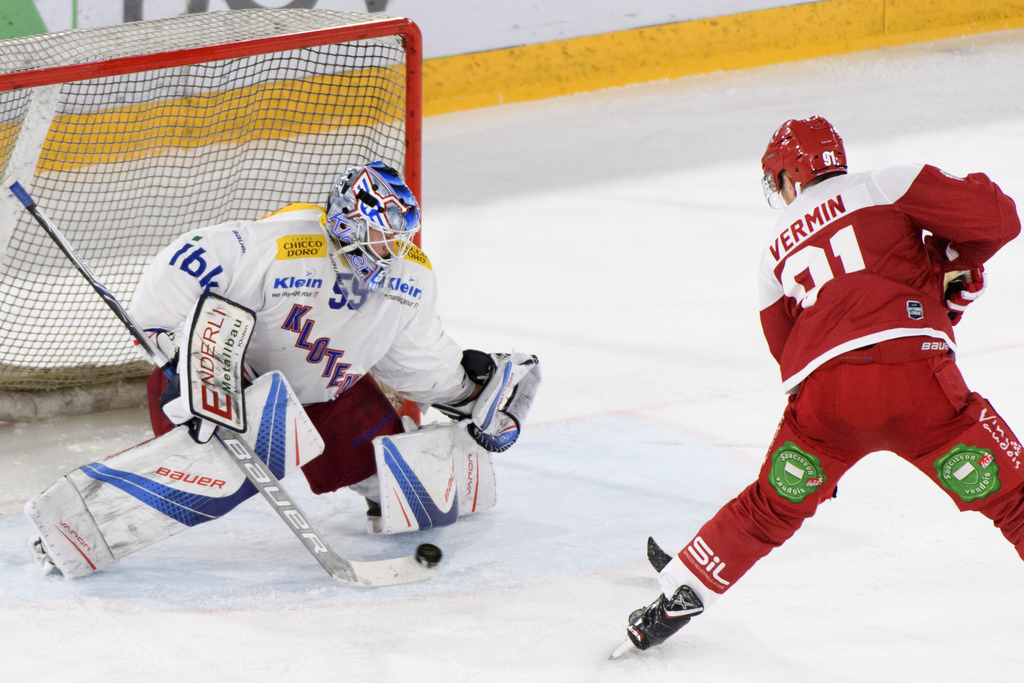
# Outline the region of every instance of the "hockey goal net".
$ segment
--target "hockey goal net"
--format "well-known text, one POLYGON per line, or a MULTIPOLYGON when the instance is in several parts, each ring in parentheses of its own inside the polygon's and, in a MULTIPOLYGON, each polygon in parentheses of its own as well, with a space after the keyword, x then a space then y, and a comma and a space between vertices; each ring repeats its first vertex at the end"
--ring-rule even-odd
POLYGON ((0 197, 0 420, 14 421, 113 407, 142 400, 141 384, 152 369, 137 353, 122 325, 6 189, 11 180, 20 180, 105 286, 127 306, 143 267, 178 233, 231 219, 260 217, 294 201, 323 204, 333 181, 344 167, 381 159, 403 172, 411 189, 419 196, 421 35, 412 21, 356 13, 293 9, 259 9, 208 13, 94 29, 74 30, 0 42, 0 197))

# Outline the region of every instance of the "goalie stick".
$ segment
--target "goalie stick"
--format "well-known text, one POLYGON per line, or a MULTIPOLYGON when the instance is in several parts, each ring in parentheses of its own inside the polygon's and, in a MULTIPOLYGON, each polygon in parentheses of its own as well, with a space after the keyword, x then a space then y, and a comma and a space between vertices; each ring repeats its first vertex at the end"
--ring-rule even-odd
MULTIPOLYGON (((243 439, 236 438, 228 429, 218 425, 214 435, 232 460, 284 521, 312 555, 331 576, 342 583, 365 586, 384 586, 415 582, 430 578, 436 574, 434 566, 441 558, 440 550, 430 544, 421 544, 414 555, 386 560, 360 562, 347 560, 334 552, 266 465, 243 439)), ((60 232, 39 208, 35 201, 19 182, 5 179, 4 183, 100 296, 158 367, 168 375, 172 371, 173 363, 146 334, 141 327, 114 296, 97 279, 60 232)))

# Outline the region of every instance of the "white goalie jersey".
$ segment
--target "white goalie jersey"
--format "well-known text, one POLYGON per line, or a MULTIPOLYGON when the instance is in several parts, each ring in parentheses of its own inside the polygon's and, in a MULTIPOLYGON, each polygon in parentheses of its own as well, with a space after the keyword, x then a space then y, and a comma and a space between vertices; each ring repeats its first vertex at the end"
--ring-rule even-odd
POLYGON ((472 386, 460 364, 462 350, 444 331, 436 310, 436 281, 429 261, 417 247, 392 267, 385 286, 369 291, 355 279, 346 261, 337 257, 324 231, 325 211, 312 204, 294 204, 256 221, 233 221, 185 233, 163 250, 144 271, 129 310, 144 329, 176 331, 204 290, 214 292, 256 313, 256 325, 246 354, 246 367, 258 376, 277 369, 286 376, 302 404, 325 402, 344 391, 368 371, 410 400, 420 403, 452 403, 468 396, 472 386))

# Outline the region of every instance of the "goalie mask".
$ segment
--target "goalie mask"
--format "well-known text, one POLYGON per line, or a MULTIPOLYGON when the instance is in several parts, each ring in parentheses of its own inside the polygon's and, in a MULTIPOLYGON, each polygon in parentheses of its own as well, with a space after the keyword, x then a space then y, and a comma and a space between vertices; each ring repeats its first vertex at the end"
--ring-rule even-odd
POLYGON ((420 227, 420 213, 417 201, 396 170, 377 160, 365 166, 349 168, 333 185, 329 197, 326 229, 339 253, 343 255, 359 280, 370 289, 378 288, 385 283, 392 264, 406 255, 412 247, 412 239, 420 227))
POLYGON ((798 195, 803 186, 815 178, 832 173, 844 173, 848 170, 842 139, 830 123, 822 117, 814 116, 804 120, 789 120, 782 124, 773 135, 761 160, 763 173, 762 184, 765 195, 771 208, 785 208, 785 204, 780 195, 780 175, 784 170, 790 173, 798 195))

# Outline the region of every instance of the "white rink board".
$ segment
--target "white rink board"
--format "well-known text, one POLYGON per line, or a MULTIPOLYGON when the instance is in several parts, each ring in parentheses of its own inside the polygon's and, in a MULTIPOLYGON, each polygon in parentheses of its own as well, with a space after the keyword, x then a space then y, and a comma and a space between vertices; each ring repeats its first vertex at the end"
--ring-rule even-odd
MULTIPOLYGON (((389 0, 262 0, 257 3, 217 0, 198 2, 186 0, 77 0, 79 28, 111 25, 123 22, 126 12, 145 20, 166 18, 185 13, 190 5, 214 11, 228 10, 230 6, 295 7, 364 12, 383 6, 382 14, 409 18, 417 23, 424 35, 424 55, 427 59, 579 37, 616 31, 807 3, 790 0, 598 0, 389 0)), ((49 31, 65 30, 72 27, 72 0, 36 0, 36 5, 49 31)))

